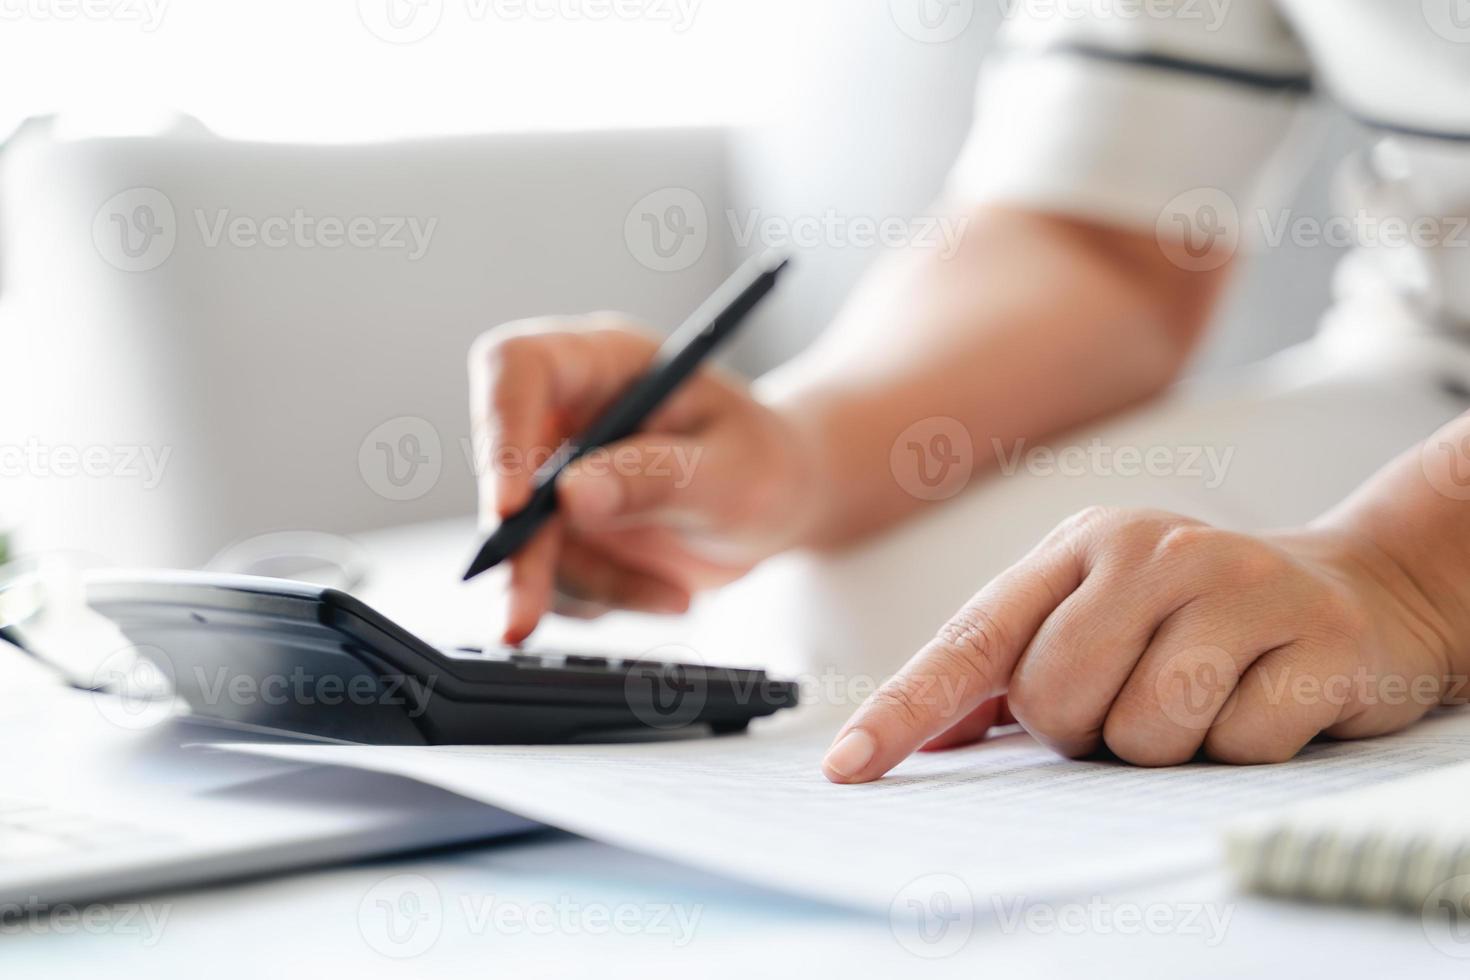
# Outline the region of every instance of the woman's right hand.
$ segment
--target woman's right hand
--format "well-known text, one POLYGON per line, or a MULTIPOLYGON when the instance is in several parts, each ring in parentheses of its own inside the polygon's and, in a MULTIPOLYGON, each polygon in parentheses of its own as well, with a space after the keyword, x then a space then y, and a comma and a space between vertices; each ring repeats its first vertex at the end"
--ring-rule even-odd
MULTIPOLYGON (((587 454, 558 480, 558 513, 512 561, 504 640, 510 644, 524 641, 548 609, 584 616, 614 608, 666 613, 684 612, 694 592, 733 581, 763 559, 797 543, 821 507, 815 463, 793 423, 755 399, 743 383, 706 366, 684 383, 632 438, 587 454)), ((564 439, 577 435, 650 364, 659 340, 619 316, 601 313, 585 317, 525 320, 500 326, 479 337, 470 354, 471 404, 482 522, 487 528, 522 507, 530 497, 536 469, 564 439)))

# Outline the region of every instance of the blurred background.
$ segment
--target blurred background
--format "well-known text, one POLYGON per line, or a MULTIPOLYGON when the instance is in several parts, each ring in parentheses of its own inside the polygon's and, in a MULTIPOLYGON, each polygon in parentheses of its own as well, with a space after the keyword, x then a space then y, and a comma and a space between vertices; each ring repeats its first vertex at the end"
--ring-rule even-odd
MULTIPOLYGON (((881 255, 884 223, 911 223, 936 201, 968 127, 978 67, 1009 5, 1003 0, 12 0, 0 15, 0 519, 22 550, 80 549, 123 564, 198 565, 239 539, 284 529, 347 533, 473 512, 464 352, 478 332, 503 320, 547 313, 623 309, 663 330, 677 324, 744 255, 774 244, 791 249, 801 270, 727 356, 736 369, 754 376, 803 347, 831 318, 857 277, 881 255)), ((1219 372, 1305 338, 1326 304, 1335 250, 1283 247, 1266 264, 1249 258, 1196 371, 1219 372)), ((1310 136, 1324 165, 1363 139, 1349 122, 1322 106, 1310 136)), ((1301 215, 1330 216, 1328 191, 1290 203, 1301 215)))

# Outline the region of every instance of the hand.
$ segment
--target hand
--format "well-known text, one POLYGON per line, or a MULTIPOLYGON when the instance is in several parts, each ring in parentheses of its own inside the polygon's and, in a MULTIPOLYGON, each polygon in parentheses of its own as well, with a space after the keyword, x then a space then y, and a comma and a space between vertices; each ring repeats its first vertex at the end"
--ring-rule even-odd
POLYGON ((839 734, 822 765, 828 779, 849 784, 877 779, 919 747, 942 748, 976 741, 994 724, 1015 719, 1040 741, 1069 757, 1089 756, 1104 747, 1125 761, 1149 767, 1185 763, 1201 752, 1217 761, 1245 764, 1285 761, 1320 733, 1348 739, 1401 729, 1441 702, 1459 698, 1464 679, 1454 677, 1443 623, 1410 576, 1369 539, 1348 529, 1322 526, 1291 535, 1251 536, 1228 533, 1171 514, 1088 510, 1060 526, 1034 551, 979 592, 903 669, 864 703, 839 734))
MULTIPOLYGON (((786 418, 755 400, 741 383, 705 367, 674 393, 632 439, 589 453, 558 480, 558 514, 511 562, 505 642, 518 643, 531 633, 558 593, 557 611, 589 616, 613 607, 668 613, 685 611, 694 592, 733 580, 764 558, 792 544, 817 503, 809 459, 786 418)), ((483 523, 490 525, 523 507, 532 490, 535 470, 564 439, 576 435, 648 367, 659 341, 614 315, 604 314, 572 319, 523 321, 496 328, 479 338, 470 355, 471 399, 483 523)))

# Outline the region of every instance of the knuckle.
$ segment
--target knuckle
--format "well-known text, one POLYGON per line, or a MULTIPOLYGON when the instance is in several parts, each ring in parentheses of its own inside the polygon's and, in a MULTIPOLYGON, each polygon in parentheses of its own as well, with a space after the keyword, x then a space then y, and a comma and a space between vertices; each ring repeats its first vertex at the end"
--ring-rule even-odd
POLYGON ((1218 545, 1218 531, 1205 525, 1195 524, 1178 524, 1163 531, 1157 539, 1155 546, 1155 554, 1164 562, 1191 562, 1208 553, 1218 545))
POLYGON ((935 636, 940 648, 937 655, 949 659, 957 670, 966 674, 978 674, 988 677, 993 668, 993 659, 998 651, 1005 647, 1008 639, 997 621, 986 611, 977 607, 967 607, 959 612, 943 625, 935 636))
POLYGON ((1298 748, 1293 744, 1272 735, 1269 731, 1258 731, 1243 727, 1213 729, 1205 740, 1204 749, 1205 755, 1214 762, 1235 765, 1261 765, 1282 763, 1290 760, 1297 754, 1298 748))
POLYGON ((911 680, 904 678, 895 678, 871 695, 867 706, 872 710, 894 718, 904 727, 910 729, 919 729, 923 721, 923 714, 917 705, 918 697, 915 685, 911 680))
POLYGON ((1050 745, 1074 744, 1085 735, 1084 724, 1066 698, 1058 696, 1057 686, 1037 679, 1034 672, 1025 672, 1013 678, 1007 693, 1007 701, 1012 714, 1033 736, 1050 745))
POLYGON ((1091 505, 1065 519, 1058 527, 1054 534, 1067 537, 1095 533, 1098 529, 1110 527, 1125 513, 1115 508, 1099 505, 1091 505))
POLYGON ((551 327, 546 320, 518 320, 503 323, 484 331, 475 338, 471 345, 469 356, 472 366, 482 367, 490 363, 500 356, 507 345, 515 346, 514 342, 532 340, 535 333, 544 332, 551 327))
POLYGON ((1176 766, 1192 761, 1198 751, 1198 739, 1161 719, 1152 719, 1115 711, 1104 722, 1103 741, 1110 751, 1119 758, 1133 765, 1148 768, 1176 766))

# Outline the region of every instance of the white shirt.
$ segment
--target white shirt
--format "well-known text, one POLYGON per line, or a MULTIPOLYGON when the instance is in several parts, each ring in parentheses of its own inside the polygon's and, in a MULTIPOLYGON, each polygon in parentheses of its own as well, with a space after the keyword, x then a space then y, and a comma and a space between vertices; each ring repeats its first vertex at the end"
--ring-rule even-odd
POLYGON ((980 79, 976 124, 951 177, 951 192, 962 201, 1012 204, 1074 215, 1157 234, 1166 254, 1188 268, 1222 265, 1237 245, 1261 250, 1284 240, 1330 248, 1352 244, 1335 289, 1341 313, 1418 328, 1470 330, 1470 0, 1004 0, 1007 21, 980 79), (1340 215, 1326 223, 1281 210, 1290 153, 1308 143, 1304 111, 1320 98, 1330 98, 1384 137, 1372 151, 1344 164, 1340 215))

